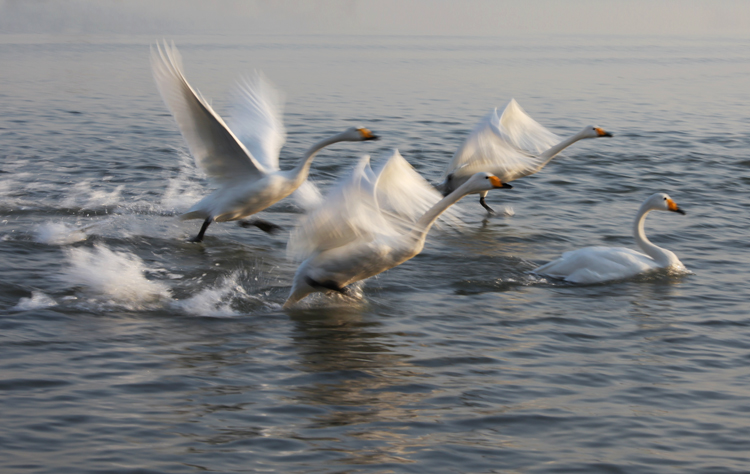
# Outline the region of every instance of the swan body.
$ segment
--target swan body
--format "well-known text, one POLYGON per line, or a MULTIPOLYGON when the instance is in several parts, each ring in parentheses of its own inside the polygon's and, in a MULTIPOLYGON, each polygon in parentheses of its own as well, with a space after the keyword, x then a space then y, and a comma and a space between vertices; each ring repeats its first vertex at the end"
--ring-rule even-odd
POLYGON ((369 278, 409 260, 421 252, 428 232, 438 218, 453 204, 469 193, 496 188, 511 188, 489 173, 477 173, 452 193, 442 198, 403 158, 397 150, 376 173, 369 166, 369 157, 364 157, 351 175, 329 194, 319 210, 308 216, 292 234, 288 247, 292 255, 303 260, 295 274, 290 294, 284 306, 289 307, 311 293, 330 290, 346 293, 347 285, 369 278))
MULTIPOLYGON (((280 171, 278 164, 279 152, 285 140, 285 131, 281 117, 281 98, 279 93, 259 75, 254 81, 241 83, 235 92, 232 127, 226 124, 201 95, 190 86, 183 73, 182 60, 176 48, 165 43, 152 49, 151 62, 154 77, 161 95, 174 117, 198 165, 218 188, 190 208, 180 219, 204 219, 203 227, 194 241, 201 241, 210 222, 238 220, 256 213, 287 197, 305 183, 314 157, 322 148, 341 141, 360 141, 378 139, 369 129, 353 127, 319 142, 308 149, 300 163, 292 170, 280 171)), ((270 230, 278 226, 259 220, 244 223, 270 230)))
POLYGON ((544 275, 574 283, 594 283, 632 277, 644 272, 661 268, 672 268, 685 272, 685 267, 673 252, 659 247, 650 242, 645 235, 644 226, 646 216, 651 210, 670 211, 685 214, 667 194, 657 193, 648 198, 641 206, 634 222, 633 233, 636 243, 644 253, 621 247, 604 247, 600 246, 588 247, 564 253, 561 257, 535 269, 532 273, 544 275))
MULTIPOLYGON (((515 99, 511 99, 499 117, 495 108, 477 124, 467 139, 458 149, 444 171, 441 183, 436 186, 446 195, 456 189, 479 170, 492 173, 503 182, 509 182, 538 172, 563 150, 579 140, 588 138, 611 137, 611 134, 598 127, 587 126, 575 135, 563 140, 531 118, 518 104, 515 99)), ((483 201, 487 192, 480 192, 480 203, 490 212, 494 211, 483 201)))

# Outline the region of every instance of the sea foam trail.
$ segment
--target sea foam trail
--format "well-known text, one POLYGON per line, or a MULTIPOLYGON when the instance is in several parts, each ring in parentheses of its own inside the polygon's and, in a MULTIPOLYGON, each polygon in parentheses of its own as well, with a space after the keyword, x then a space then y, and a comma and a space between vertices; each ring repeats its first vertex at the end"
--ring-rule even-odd
MULTIPOLYGON (((68 249, 67 257, 70 264, 62 274, 65 281, 74 285, 84 287, 84 292, 91 295, 90 302, 119 306, 132 310, 167 308, 192 315, 218 317, 233 317, 247 312, 249 306, 256 306, 260 303, 267 308, 275 305, 258 296, 251 295, 243 288, 242 281, 246 275, 244 271, 240 270, 218 280, 211 287, 196 289, 195 295, 183 300, 174 299, 173 292, 167 283, 146 278, 146 273, 160 273, 159 269, 149 268, 138 256, 125 252, 112 250, 102 245, 96 245, 93 249, 81 248, 68 249)), ((33 304, 22 299, 18 306, 33 304)), ((34 302, 40 304, 46 301, 38 297, 34 302)), ((167 277, 182 277, 166 272, 167 277)))
POLYGON ((22 297, 19 302, 12 310, 19 311, 24 311, 45 308, 58 305, 56 301, 47 295, 39 291, 32 291, 32 294, 30 298, 22 297))
POLYGON ((64 276, 67 281, 84 286, 89 290, 100 295, 106 296, 111 302, 133 309, 137 309, 152 305, 162 300, 172 298, 169 288, 164 283, 148 280, 145 275, 148 268, 141 259, 134 255, 123 252, 113 251, 102 245, 97 245, 92 249, 78 248, 68 250, 67 255, 70 265, 64 272, 64 276))

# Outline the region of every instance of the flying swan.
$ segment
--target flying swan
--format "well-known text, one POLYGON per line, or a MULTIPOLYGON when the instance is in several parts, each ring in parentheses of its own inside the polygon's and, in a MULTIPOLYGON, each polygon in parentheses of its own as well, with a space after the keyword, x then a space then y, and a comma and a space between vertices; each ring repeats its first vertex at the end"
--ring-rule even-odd
MULTIPOLYGON (((285 140, 285 130, 282 122, 280 94, 261 77, 238 84, 231 129, 201 95, 191 87, 184 76, 181 57, 176 47, 165 42, 161 47, 158 43, 151 53, 152 70, 159 92, 172 113, 187 144, 198 165, 218 189, 192 206, 180 219, 204 219, 200 232, 192 241, 201 242, 208 227, 213 221, 221 222, 241 219, 263 210, 291 194, 306 181, 313 158, 322 148, 338 142, 373 140, 379 138, 364 128, 350 128, 341 133, 322 140, 309 148, 297 166, 291 170, 281 171, 278 166, 279 152, 285 140)), ((279 227, 259 219, 239 222, 244 226, 255 225, 268 233, 279 227)))
POLYGON ((295 274, 290 294, 284 305, 286 309, 313 292, 334 291, 347 294, 347 285, 369 278, 409 260, 421 252, 427 234, 437 219, 451 206, 467 194, 498 188, 512 188, 489 173, 476 173, 450 194, 442 199, 440 194, 410 166, 395 149, 389 159, 375 172, 371 169, 368 155, 362 158, 350 176, 344 179, 328 194, 319 208, 304 218, 292 233, 288 245, 290 256, 302 261, 295 274))
POLYGON ((645 254, 624 247, 588 247, 564 253, 561 257, 535 269, 531 272, 575 283, 594 283, 631 277, 650 270, 662 268, 672 268, 679 271, 688 271, 673 252, 659 247, 650 242, 645 235, 644 226, 646 216, 651 210, 670 211, 685 214, 667 194, 657 192, 643 202, 634 221, 633 234, 636 243, 645 254))
MULTIPOLYGON (((490 172, 506 183, 538 172, 563 150, 577 141, 587 138, 609 137, 613 135, 598 127, 586 126, 577 134, 563 140, 531 118, 518 104, 515 99, 511 99, 499 118, 496 108, 480 121, 463 144, 457 150, 441 177, 442 182, 436 186, 445 196, 456 189, 475 173, 481 171, 490 172)), ((481 191, 479 202, 490 214, 495 211, 485 203, 486 191, 481 191)))

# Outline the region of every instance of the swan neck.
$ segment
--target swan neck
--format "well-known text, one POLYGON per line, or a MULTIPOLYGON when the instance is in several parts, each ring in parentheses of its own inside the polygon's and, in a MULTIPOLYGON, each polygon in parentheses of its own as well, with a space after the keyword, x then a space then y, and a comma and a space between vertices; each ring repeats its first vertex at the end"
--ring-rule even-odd
POLYGON ((343 141, 340 134, 338 134, 324 139, 311 146, 305 153, 303 157, 296 167, 291 170, 292 177, 301 184, 307 177, 313 160, 319 151, 328 146, 338 142, 343 141))
POLYGON ((433 206, 418 220, 413 232, 415 239, 424 241, 427 234, 435 222, 449 207, 457 202, 467 194, 468 195, 467 182, 446 196, 433 206))
POLYGON ((661 266, 667 266, 671 264, 671 253, 650 242, 645 233, 644 225, 647 214, 652 210, 648 205, 644 203, 639 210, 639 211, 634 222, 633 233, 634 239, 639 248, 661 266))
POLYGON ((564 140, 553 146, 544 152, 540 155, 543 161, 540 168, 544 166, 562 151, 569 146, 583 138, 582 132, 580 132, 564 140))

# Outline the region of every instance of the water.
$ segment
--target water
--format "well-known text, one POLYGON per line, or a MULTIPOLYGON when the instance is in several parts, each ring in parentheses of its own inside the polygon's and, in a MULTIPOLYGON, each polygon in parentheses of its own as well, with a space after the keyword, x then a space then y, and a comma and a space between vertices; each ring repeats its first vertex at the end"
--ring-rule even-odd
MULTIPOLYGON (((455 38, 415 37, 177 37, 189 79, 223 113, 226 93, 239 75, 261 68, 285 93, 288 140, 280 161, 288 168, 314 140, 353 125, 366 125, 384 138, 380 142, 339 144, 322 151, 312 166, 312 176, 323 189, 366 152, 374 156, 395 146, 427 178, 435 181, 471 126, 490 109, 514 97, 538 121, 563 137, 593 123, 615 134, 614 139, 580 141, 542 172, 487 198, 500 215, 488 219, 473 196, 465 200, 465 229, 434 232, 420 256, 365 283, 361 301, 320 296, 292 311, 281 311, 296 266, 285 258, 286 233, 273 236, 227 223, 212 224, 203 245, 186 243, 200 224, 175 218, 208 191, 150 77, 148 46, 154 38, 5 36, 0 38, 0 197, 0 301, 1 367, 0 468, 4 473, 341 472, 706 473, 747 472, 750 465, 750 351, 748 264, 750 112, 750 41, 743 39, 572 37, 455 38), (630 223, 642 199, 654 192, 667 191, 687 213, 650 215, 646 227, 652 241, 675 252, 693 274, 676 276, 663 273, 600 285, 574 286, 532 277, 526 272, 568 250, 589 245, 632 246, 630 223)), ((265 219, 291 229, 301 210, 287 200, 262 213, 265 219)))

